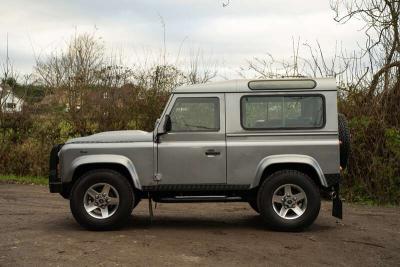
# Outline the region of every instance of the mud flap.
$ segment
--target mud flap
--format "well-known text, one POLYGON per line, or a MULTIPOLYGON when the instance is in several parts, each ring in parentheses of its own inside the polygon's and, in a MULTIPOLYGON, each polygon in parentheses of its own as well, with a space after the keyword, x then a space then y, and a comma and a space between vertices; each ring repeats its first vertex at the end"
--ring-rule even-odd
POLYGON ((332 216, 338 218, 338 219, 342 219, 343 218, 342 209, 342 202, 340 198, 339 185, 340 184, 338 184, 334 186, 334 190, 332 200, 333 204, 332 209, 332 216))

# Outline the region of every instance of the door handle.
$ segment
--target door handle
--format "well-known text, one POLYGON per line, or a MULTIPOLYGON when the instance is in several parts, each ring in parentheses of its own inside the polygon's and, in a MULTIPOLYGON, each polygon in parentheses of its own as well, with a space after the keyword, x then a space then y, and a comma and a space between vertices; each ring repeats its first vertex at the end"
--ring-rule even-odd
POLYGON ((219 151, 214 150, 216 149, 208 149, 210 150, 206 150, 205 155, 208 156, 216 156, 221 154, 221 152, 219 151))

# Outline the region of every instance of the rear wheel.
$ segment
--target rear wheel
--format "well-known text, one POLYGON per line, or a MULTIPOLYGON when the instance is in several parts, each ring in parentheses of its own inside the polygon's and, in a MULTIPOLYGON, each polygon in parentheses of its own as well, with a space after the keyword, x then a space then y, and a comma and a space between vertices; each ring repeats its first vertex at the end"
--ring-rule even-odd
POLYGON ((70 197, 70 206, 73 216, 80 225, 91 230, 107 230, 117 228, 123 225, 129 217, 133 208, 134 202, 134 194, 131 186, 125 177, 119 173, 112 170, 102 169, 87 172, 74 184, 70 197))
POLYGON ((309 176, 301 172, 293 170, 282 170, 274 173, 263 182, 258 193, 258 206, 262 217, 267 226, 275 229, 287 231, 295 231, 304 229, 313 223, 319 214, 320 206, 320 196, 318 188, 309 176))

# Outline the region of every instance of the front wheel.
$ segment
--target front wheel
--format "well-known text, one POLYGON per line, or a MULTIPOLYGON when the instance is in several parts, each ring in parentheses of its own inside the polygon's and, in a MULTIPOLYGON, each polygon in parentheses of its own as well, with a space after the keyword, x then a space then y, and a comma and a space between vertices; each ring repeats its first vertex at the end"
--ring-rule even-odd
POLYGON ((261 216, 267 225, 275 229, 287 231, 296 231, 301 230, 311 225, 315 220, 319 213, 321 201, 319 191, 312 179, 307 175, 301 172, 293 170, 284 170, 276 172, 265 179, 259 190, 257 198, 261 216))
POLYGON ((70 197, 70 205, 71 211, 74 217, 79 224, 84 227, 91 230, 110 230, 122 226, 127 220, 131 213, 135 202, 133 190, 126 178, 119 173, 112 170, 102 169, 86 172, 74 185, 70 197))

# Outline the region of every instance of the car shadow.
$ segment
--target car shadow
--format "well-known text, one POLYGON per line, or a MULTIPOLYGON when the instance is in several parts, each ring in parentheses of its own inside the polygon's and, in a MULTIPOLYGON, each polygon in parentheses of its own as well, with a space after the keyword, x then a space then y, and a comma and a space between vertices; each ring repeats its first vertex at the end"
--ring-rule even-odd
POLYGON ((133 215, 124 229, 130 228, 134 228, 136 229, 141 228, 178 229, 176 228, 185 229, 217 229, 248 228, 264 228, 260 217, 255 215, 251 216, 244 216, 240 219, 236 218, 231 220, 229 220, 222 218, 207 218, 195 216, 190 217, 188 216, 164 215, 156 215, 151 220, 149 215, 133 215))
MULTIPOLYGON (((163 215, 165 214, 155 215, 151 220, 149 215, 145 214, 135 214, 130 216, 127 223, 121 228, 119 230, 153 230, 172 230, 176 231, 183 230, 205 231, 209 230, 213 231, 232 230, 258 230, 263 231, 280 232, 276 229, 267 228, 259 215, 248 215, 236 216, 232 219, 224 217, 225 216, 212 218, 208 217, 180 215, 163 215)), ((86 231, 71 217, 60 219, 52 219, 52 230, 57 232, 76 231, 86 231)), ((300 232, 323 232, 331 230, 336 227, 330 225, 322 224, 317 221, 313 225, 300 232)))
MULTIPOLYGON (((244 215, 233 219, 219 218, 179 216, 167 215, 156 215, 150 220, 150 215, 133 215, 123 229, 170 229, 176 230, 180 229, 185 230, 232 230, 236 229, 241 230, 257 230, 279 232, 279 230, 270 228, 266 226, 259 215, 244 215)), ((316 222, 308 228, 300 232, 322 232, 334 228, 328 225, 319 224, 316 222)))

